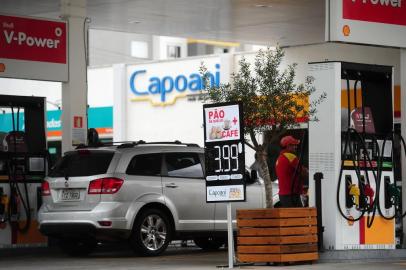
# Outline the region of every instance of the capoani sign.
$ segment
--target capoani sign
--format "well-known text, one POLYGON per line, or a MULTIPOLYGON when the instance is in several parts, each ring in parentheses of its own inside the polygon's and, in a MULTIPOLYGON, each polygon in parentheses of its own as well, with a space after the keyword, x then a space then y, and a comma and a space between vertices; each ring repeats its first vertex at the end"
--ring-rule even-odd
POLYGON ((178 61, 166 61, 155 63, 131 66, 127 69, 128 79, 128 85, 131 97, 131 101, 145 101, 149 102, 154 106, 165 106, 174 104, 176 100, 188 96, 186 95, 201 93, 205 88, 202 76, 199 71, 202 61, 208 70, 208 80, 211 86, 220 86, 220 66, 218 58, 204 58, 202 59, 190 59, 178 61))

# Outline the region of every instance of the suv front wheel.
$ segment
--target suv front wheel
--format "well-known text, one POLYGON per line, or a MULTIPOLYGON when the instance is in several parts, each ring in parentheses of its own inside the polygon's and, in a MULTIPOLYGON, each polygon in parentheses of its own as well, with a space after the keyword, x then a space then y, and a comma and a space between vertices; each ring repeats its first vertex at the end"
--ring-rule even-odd
POLYGON ((146 256, 154 256, 158 255, 164 251, 167 247, 170 241, 171 227, 169 219, 165 213, 158 209, 147 209, 141 213, 135 222, 130 240, 130 244, 131 244, 135 252, 141 255, 146 256))

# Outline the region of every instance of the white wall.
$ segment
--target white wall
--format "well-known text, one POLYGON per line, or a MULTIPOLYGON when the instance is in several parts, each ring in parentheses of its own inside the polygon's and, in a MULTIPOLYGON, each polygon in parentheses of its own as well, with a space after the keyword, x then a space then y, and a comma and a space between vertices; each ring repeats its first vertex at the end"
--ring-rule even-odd
MULTIPOLYGON (((61 97, 62 99, 61 90, 61 83, 57 82, 53 82, 30 80, 11 79, 5 78, 0 78, 0 94, 9 95, 34 96, 45 97, 47 98, 47 110, 57 110, 58 108, 51 103, 54 103, 61 105, 61 97)), ((114 90, 113 81, 113 71, 112 67, 105 67, 101 68, 92 68, 88 70, 88 103, 90 107, 98 107, 113 106, 113 101, 114 90)))
POLYGON ((153 54, 152 56, 154 60, 163 60, 168 59, 167 54, 167 46, 180 46, 181 48, 181 58, 183 58, 187 57, 187 39, 185 38, 170 37, 164 36, 153 36, 153 54))
MULTIPOLYGON (((307 74, 307 63, 312 62, 337 61, 355 62, 358 63, 394 66, 395 70, 394 78, 395 80, 395 86, 400 84, 400 49, 357 45, 334 43, 324 43, 322 44, 290 47, 284 48, 285 54, 285 58, 281 65, 281 69, 286 69, 287 65, 290 64, 297 63, 298 65, 296 71, 296 83, 303 83, 307 74)), ((235 57, 235 71, 238 71, 238 61, 244 56, 250 63, 254 64, 255 53, 238 53, 235 57)))
POLYGON ((7 95, 31 96, 46 97, 48 102, 52 102, 47 104, 47 110, 56 110, 59 109, 50 103, 54 103, 61 105, 61 83, 57 82, 38 81, 30 80, 11 79, 5 78, 0 78, 0 94, 7 95))
POLYGON ((134 41, 145 42, 148 49, 147 59, 152 59, 152 36, 146 35, 123 32, 112 31, 96 29, 89 29, 89 65, 93 67, 104 65, 108 65, 120 63, 133 63, 146 60, 144 59, 133 57, 131 53, 131 42, 134 41))
POLYGON ((103 67, 101 68, 94 68, 88 69, 88 105, 91 107, 100 107, 113 106, 114 89, 115 89, 113 78, 113 67, 103 67))
POLYGON ((128 124, 127 137, 130 140, 161 141, 172 141, 179 140, 186 143, 196 143, 202 146, 204 145, 203 120, 203 114, 202 103, 198 102, 190 102, 185 98, 177 100, 176 105, 165 107, 152 107, 149 102, 133 102, 129 101, 127 113, 128 124))
POLYGON ((210 71, 215 72, 215 64, 220 62, 218 57, 207 57, 203 58, 192 58, 173 61, 164 61, 140 65, 127 66, 127 87, 125 90, 127 94, 127 139, 132 140, 159 141, 171 141, 178 140, 189 143, 197 143, 202 146, 204 145, 203 138, 203 103, 198 101, 188 101, 187 95, 199 93, 188 90, 188 89, 181 93, 174 90, 166 95, 166 105, 163 105, 159 95, 138 96, 131 92, 130 88, 129 79, 133 72, 141 70, 146 70, 146 72, 137 76, 136 81, 136 88, 144 92, 148 87, 150 77, 157 77, 161 79, 166 76, 176 77, 182 75, 188 78, 190 74, 194 73, 199 74, 199 68, 202 60, 210 71), (142 101, 130 101, 133 99, 139 99, 144 98, 149 99, 142 101))
POLYGON ((385 48, 369 46, 355 45, 335 43, 326 43, 324 44, 286 48, 286 59, 285 63, 298 63, 297 74, 298 80, 303 81, 307 74, 307 63, 310 62, 337 61, 355 62, 357 63, 370 64, 394 66, 395 70, 394 78, 395 80, 395 85, 400 85, 400 53, 399 49, 385 48))

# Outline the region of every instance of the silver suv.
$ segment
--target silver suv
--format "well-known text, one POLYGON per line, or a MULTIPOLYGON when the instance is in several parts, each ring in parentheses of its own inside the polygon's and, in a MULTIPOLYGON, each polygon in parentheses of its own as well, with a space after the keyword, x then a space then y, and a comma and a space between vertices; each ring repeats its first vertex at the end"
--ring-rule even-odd
MULTIPOLYGON (((173 239, 193 239, 198 247, 205 249, 217 249, 225 243, 227 227, 226 203, 206 203, 206 196, 204 174, 204 149, 193 144, 169 143, 151 143, 139 142, 107 147, 77 149, 67 153, 53 168, 43 183, 42 188, 43 204, 39 212, 39 230, 45 235, 56 238, 61 248, 71 255, 85 255, 91 252, 100 241, 113 240, 128 240, 137 253, 148 256, 161 254, 173 239)), ((246 202, 233 203, 233 209, 242 208, 263 208, 265 199, 263 181, 248 177, 246 202)))

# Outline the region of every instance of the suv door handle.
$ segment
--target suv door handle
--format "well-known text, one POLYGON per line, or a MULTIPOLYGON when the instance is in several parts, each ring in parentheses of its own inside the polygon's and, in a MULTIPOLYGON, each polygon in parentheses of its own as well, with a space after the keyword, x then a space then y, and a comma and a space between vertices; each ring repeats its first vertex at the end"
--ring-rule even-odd
POLYGON ((166 184, 165 187, 172 188, 176 188, 179 186, 174 183, 168 183, 170 184, 166 184))

